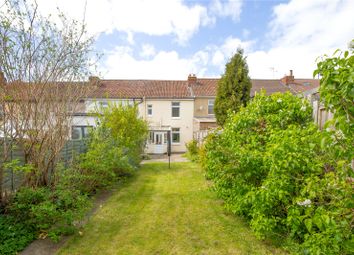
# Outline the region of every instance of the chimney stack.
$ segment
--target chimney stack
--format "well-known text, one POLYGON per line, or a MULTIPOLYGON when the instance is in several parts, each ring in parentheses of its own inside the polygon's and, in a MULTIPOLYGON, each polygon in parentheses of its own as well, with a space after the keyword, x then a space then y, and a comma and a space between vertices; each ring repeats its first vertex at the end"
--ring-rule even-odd
POLYGON ((197 78, 195 74, 189 74, 188 79, 188 86, 192 86, 190 85, 197 83, 197 78))
POLYGON ((90 76, 89 78, 89 82, 95 86, 97 86, 98 88, 100 79, 98 76, 90 76))
POLYGON ((290 70, 290 74, 289 75, 285 75, 281 80, 282 83, 286 85, 292 84, 294 83, 294 79, 293 70, 290 70))

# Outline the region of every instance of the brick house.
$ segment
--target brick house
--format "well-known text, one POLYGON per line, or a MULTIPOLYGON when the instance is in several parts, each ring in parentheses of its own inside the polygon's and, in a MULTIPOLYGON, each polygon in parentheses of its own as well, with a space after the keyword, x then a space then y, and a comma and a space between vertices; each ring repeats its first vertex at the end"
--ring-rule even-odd
MULTIPOLYGON (((196 133, 217 127, 214 112, 214 105, 216 94, 217 86, 219 79, 215 78, 197 78, 196 75, 190 74, 186 80, 106 80, 95 77, 90 77, 90 81, 96 83, 96 87, 84 101, 85 109, 79 113, 75 113, 72 130, 73 134, 72 138, 77 139, 86 136, 88 126, 95 126, 95 119, 86 115, 98 105, 105 107, 109 103, 121 102, 130 104, 137 103, 140 117, 144 119, 148 122, 150 131, 146 149, 146 153, 156 153, 158 154, 167 152, 167 131, 171 131, 172 148, 172 152, 186 152, 185 143, 193 139, 196 133)), ((319 80, 313 79, 295 79, 291 70, 289 75, 281 79, 265 80, 267 79, 252 79, 251 98, 257 93, 264 89, 268 95, 278 92, 282 93, 289 92, 296 94, 315 88, 319 86, 319 80)))

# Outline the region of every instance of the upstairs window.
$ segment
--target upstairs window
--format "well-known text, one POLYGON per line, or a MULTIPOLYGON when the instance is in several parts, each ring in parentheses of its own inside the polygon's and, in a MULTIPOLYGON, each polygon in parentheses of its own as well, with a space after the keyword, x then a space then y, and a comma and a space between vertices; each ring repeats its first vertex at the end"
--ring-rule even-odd
POLYGON ((152 116, 153 112, 152 108, 152 104, 148 104, 147 107, 147 114, 148 116, 152 116))
POLYGON ((209 115, 213 115, 214 113, 214 106, 215 100, 213 99, 209 100, 208 101, 208 113, 209 115))
POLYGON ((172 102, 172 118, 176 118, 180 117, 180 102, 172 102))
POLYGON ((172 128, 172 143, 180 143, 180 128, 172 128))

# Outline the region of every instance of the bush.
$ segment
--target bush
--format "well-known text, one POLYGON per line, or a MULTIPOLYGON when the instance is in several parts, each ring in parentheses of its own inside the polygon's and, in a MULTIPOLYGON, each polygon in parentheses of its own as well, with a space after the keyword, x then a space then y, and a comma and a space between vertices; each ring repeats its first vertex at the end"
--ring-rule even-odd
POLYGON ((29 244, 34 240, 35 240, 37 236, 37 232, 34 226, 28 224, 19 220, 12 216, 6 215, 0 215, 0 254, 5 255, 13 255, 17 254, 17 252, 22 250, 29 244))
POLYGON ((352 228, 350 220, 353 206, 351 186, 347 179, 353 176, 349 161, 345 158, 338 158, 340 154, 335 154, 335 147, 340 147, 345 140, 335 135, 336 131, 327 131, 321 132, 312 124, 311 109, 307 102, 290 94, 275 94, 269 97, 262 94, 256 96, 252 102, 237 114, 231 115, 224 129, 211 134, 207 139, 201 153, 202 165, 206 171, 206 177, 214 181, 214 188, 219 196, 224 199, 226 207, 235 214, 245 216, 250 222, 250 226, 260 238, 276 234, 291 238, 297 247, 295 251, 304 254, 347 254, 351 252, 350 244, 353 240, 352 228))
POLYGON ((22 187, 16 194, 7 209, 10 215, 14 217, 19 221, 31 227, 43 235, 48 235, 51 239, 55 241, 59 240, 60 236, 64 234, 72 234, 75 230, 75 222, 82 219, 90 203, 86 195, 82 195, 79 191, 72 189, 63 189, 59 188, 52 190, 46 187, 36 188, 36 189, 22 187))
POLYGON ((188 159, 195 162, 199 160, 199 152, 198 141, 195 139, 194 139, 187 143, 186 144, 187 151, 186 155, 188 159))
MULTIPOLYGON (((54 180, 53 186, 35 187, 22 187, 15 195, 6 208, 6 214, 0 215, 0 254, 15 254, 24 248, 34 239, 48 237, 57 242, 62 235, 73 233, 76 229, 78 221, 82 219, 90 204, 88 196, 99 190, 111 185, 121 178, 132 173, 138 166, 145 143, 147 132, 147 124, 137 116, 137 106, 112 105, 107 109, 103 109, 101 113, 97 114, 99 125, 90 134, 87 152, 81 155, 71 167, 65 169, 59 163, 54 180)), ((15 160, 5 165, 10 169, 25 172, 29 169, 34 171, 33 166, 27 165, 21 166, 19 162, 15 160)))
POLYGON ((88 145, 88 151, 80 157, 79 162, 73 166, 71 170, 65 171, 64 178, 67 185, 75 187, 81 191, 87 193, 93 193, 97 190, 111 185, 121 178, 131 174, 139 166, 147 135, 147 125, 145 121, 141 120, 138 116, 137 106, 121 105, 109 105, 109 107, 104 109, 99 109, 98 120, 98 125, 90 134, 90 139, 88 145))

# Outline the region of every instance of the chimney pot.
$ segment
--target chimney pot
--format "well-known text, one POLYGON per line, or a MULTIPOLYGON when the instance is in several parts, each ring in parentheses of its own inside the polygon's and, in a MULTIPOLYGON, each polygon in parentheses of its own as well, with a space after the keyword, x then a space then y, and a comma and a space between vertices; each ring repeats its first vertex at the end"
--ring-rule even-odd
POLYGON ((194 74, 189 74, 188 77, 188 86, 192 85, 193 84, 197 83, 197 76, 194 74))

